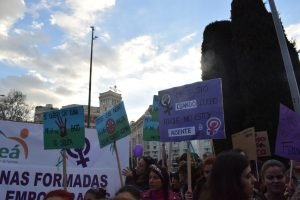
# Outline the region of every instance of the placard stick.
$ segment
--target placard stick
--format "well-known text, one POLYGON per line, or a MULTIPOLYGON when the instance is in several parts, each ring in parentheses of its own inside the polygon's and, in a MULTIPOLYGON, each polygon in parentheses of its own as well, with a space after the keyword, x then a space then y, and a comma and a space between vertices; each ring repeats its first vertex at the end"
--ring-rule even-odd
POLYGON ((213 140, 211 138, 210 143, 211 147, 213 156, 216 157, 214 147, 213 140))
POLYGON ((117 147, 116 142, 115 140, 113 144, 114 145, 116 156, 118 168, 119 174, 121 185, 122 188, 124 186, 122 177, 121 168, 119 156, 117 147))
POLYGON ((172 158, 172 142, 169 142, 168 153, 168 164, 167 162, 168 166, 168 172, 171 172, 172 158))
POLYGON ((258 165, 257 160, 256 158, 255 163, 256 167, 255 165, 256 171, 256 173, 257 177, 256 178, 258 183, 260 178, 259 176, 258 165))
POLYGON ((66 149, 63 149, 63 154, 62 152, 63 156, 62 154, 63 160, 63 186, 65 191, 67 191, 67 172, 66 157, 66 149))
MULTIPOLYGON (((292 183, 293 179, 292 181, 293 167, 293 160, 290 160, 290 167, 289 180, 289 185, 287 186, 291 187, 292 185, 292 183)), ((288 200, 292 199, 290 198, 292 197, 288 197, 288 200)))
POLYGON ((162 143, 162 147, 161 145, 162 149, 161 153, 162 151, 162 167, 166 167, 165 164, 166 159, 165 156, 165 143, 162 143))
POLYGON ((291 184, 293 171, 293 160, 290 160, 290 168, 289 179, 290 179, 289 183, 291 184))
POLYGON ((192 192, 192 186, 191 181, 192 183, 191 178, 191 158, 190 147, 190 143, 188 140, 187 144, 188 148, 187 153, 187 169, 188 175, 187 173, 188 177, 188 191, 191 192, 192 192))

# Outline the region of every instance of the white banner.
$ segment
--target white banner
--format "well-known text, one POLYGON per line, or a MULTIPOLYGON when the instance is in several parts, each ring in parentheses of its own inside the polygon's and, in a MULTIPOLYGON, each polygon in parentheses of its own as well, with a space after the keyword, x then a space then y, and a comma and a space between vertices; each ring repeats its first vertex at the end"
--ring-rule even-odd
MULTIPOLYGON (((4 121, 0 121, 0 193, 1 199, 10 200, 42 200, 46 192, 54 189, 63 188, 62 169, 62 158, 60 150, 44 150, 43 143, 43 124, 38 124, 4 121)), ((119 179, 116 157, 110 146, 100 149, 96 129, 85 129, 85 147, 82 149, 70 149, 67 153, 67 175, 68 191, 72 192, 75 196, 74 200, 83 200, 84 193, 91 187, 101 187, 106 188, 109 195, 112 196, 121 186, 119 179)), ((129 155, 128 136, 117 142, 120 155, 119 155, 122 169, 128 166, 129 155)))

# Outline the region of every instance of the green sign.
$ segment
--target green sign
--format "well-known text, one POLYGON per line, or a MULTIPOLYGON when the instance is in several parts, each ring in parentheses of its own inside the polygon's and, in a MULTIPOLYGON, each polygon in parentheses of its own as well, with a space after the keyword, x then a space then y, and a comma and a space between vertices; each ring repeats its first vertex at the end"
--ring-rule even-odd
POLYGON ((153 98, 153 103, 152 110, 150 114, 151 114, 153 120, 158 121, 159 121, 158 117, 159 109, 159 97, 158 95, 154 95, 153 98))
POLYGON ((143 140, 146 141, 160 141, 159 128, 158 110, 159 106, 159 97, 158 95, 154 95, 153 98, 153 103, 152 108, 150 111, 150 115, 152 116, 145 116, 144 119, 143 136, 143 140))
POLYGON ((160 137, 158 129, 159 122, 153 119, 153 117, 149 116, 145 116, 144 119, 143 136, 143 140, 146 141, 160 141, 160 137))
POLYGON ((84 137, 85 139, 84 133, 85 129, 84 122, 84 112, 82 106, 77 106, 79 107, 74 107, 58 110, 47 112, 45 112, 43 116, 44 118, 44 149, 59 149, 80 148, 84 148, 84 137))
POLYGON ((130 134, 130 128, 125 108, 123 102, 121 102, 100 116, 95 120, 96 128, 98 135, 100 145, 100 149, 130 134))

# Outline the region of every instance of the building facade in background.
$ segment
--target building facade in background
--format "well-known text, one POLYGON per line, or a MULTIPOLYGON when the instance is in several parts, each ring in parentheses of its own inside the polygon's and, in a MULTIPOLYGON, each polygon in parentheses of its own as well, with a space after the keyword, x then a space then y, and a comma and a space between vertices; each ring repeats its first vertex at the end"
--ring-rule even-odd
POLYGON ((35 107, 34 118, 34 123, 43 123, 43 114, 44 112, 48 112, 53 110, 57 110, 59 109, 52 106, 54 105, 50 104, 46 104, 45 106, 37 106, 35 107))
MULTIPOLYGON (((95 128, 95 119, 103 113, 105 112, 117 104, 122 101, 122 97, 120 93, 119 94, 115 85, 114 87, 107 91, 99 94, 99 106, 91 106, 90 109, 90 126, 91 128, 95 128)), ((36 123, 43 123, 43 113, 46 112, 53 110, 58 110, 58 108, 54 108, 52 104, 46 104, 46 106, 36 106, 35 108, 34 121, 36 123)), ((62 106, 62 109, 67 108, 78 106, 83 106, 84 110, 85 127, 86 125, 87 127, 88 109, 88 105, 71 104, 69 105, 62 106)))
MULTIPOLYGON (((134 158, 133 154, 133 150, 136 144, 142 144, 143 146, 143 155, 146 156, 150 156, 155 159, 160 160, 162 159, 162 143, 158 141, 143 141, 143 127, 144 117, 149 114, 149 109, 150 111, 151 107, 150 105, 149 107, 141 117, 135 122, 130 122, 131 131, 130 140, 130 158, 134 158)), ((171 147, 171 159, 172 163, 183 154, 187 152, 188 148, 187 142, 172 142, 170 146, 170 143, 165 143, 165 148, 166 156, 170 155, 169 154, 169 147, 171 147)), ((203 154, 207 152, 212 152, 211 141, 209 140, 195 140, 191 142, 193 147, 192 150, 193 151, 198 154, 201 159, 203 155, 203 154)), ((133 163, 130 164, 133 165, 133 163)))

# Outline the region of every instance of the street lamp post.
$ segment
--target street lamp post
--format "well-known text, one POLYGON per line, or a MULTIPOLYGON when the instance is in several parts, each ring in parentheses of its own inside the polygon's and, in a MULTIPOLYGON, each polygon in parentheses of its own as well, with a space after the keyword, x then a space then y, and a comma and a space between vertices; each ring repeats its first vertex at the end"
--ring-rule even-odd
POLYGON ((92 71, 92 66, 93 50, 93 42, 97 37, 98 36, 94 36, 94 26, 89 27, 92 29, 91 45, 91 49, 90 62, 90 67, 89 82, 89 91, 88 106, 88 112, 87 123, 87 127, 90 128, 90 115, 91 99, 91 87, 92 71))
POLYGON ((294 111, 300 113, 300 96, 298 87, 292 63, 290 56, 285 38, 284 33, 278 14, 275 4, 274 0, 269 0, 271 11, 276 32, 278 39, 283 61, 287 76, 289 86, 291 95, 293 102, 294 111))

